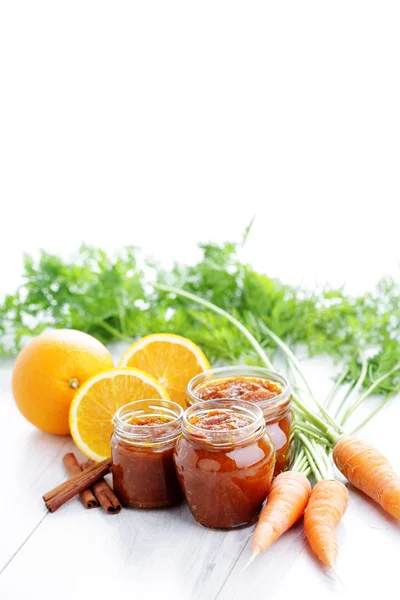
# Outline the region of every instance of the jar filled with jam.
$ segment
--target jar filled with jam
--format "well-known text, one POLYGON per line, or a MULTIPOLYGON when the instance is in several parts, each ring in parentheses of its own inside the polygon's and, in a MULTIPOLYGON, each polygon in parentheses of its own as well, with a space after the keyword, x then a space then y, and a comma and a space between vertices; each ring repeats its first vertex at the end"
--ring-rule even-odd
POLYGON ((267 431, 276 448, 276 463, 274 476, 288 468, 290 459, 290 432, 293 419, 293 413, 291 407, 291 388, 287 380, 281 375, 265 368, 245 366, 238 366, 217 368, 203 373, 195 377, 189 382, 187 390, 188 403, 192 405, 203 401, 222 399, 231 399, 249 401, 260 407, 264 417, 267 431))
POLYGON ((113 484, 116 494, 125 506, 144 508, 157 508, 176 504, 182 500, 182 494, 174 467, 173 454, 175 444, 181 432, 183 409, 174 402, 156 399, 132 402, 119 409, 114 417, 114 431, 111 442, 113 484))
POLYGON ((174 453, 174 459, 179 480, 191 512, 198 523, 206 527, 221 529, 231 529, 250 525, 256 520, 270 488, 275 464, 275 451, 272 443, 265 431, 265 424, 261 410, 255 405, 244 401, 221 400, 198 403, 187 409, 182 420, 182 435, 177 442, 174 453))

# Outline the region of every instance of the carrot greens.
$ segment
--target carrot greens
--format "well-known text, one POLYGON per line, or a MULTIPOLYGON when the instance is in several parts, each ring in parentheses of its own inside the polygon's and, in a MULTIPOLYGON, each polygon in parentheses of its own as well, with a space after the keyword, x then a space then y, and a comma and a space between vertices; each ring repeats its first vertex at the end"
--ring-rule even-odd
POLYGON ((200 345, 212 361, 260 363, 260 355, 248 338, 238 338, 233 320, 221 320, 217 314, 187 298, 169 296, 147 284, 154 282, 180 288, 220 307, 243 325, 271 357, 277 348, 271 332, 293 349, 304 348, 308 355, 326 354, 339 363, 344 382, 352 383, 358 380, 365 364, 360 357, 368 356, 368 370, 363 376, 362 387, 366 390, 379 379, 375 392, 387 395, 396 390, 400 382, 400 371, 393 371, 389 377, 379 378, 400 362, 400 282, 387 278, 381 280, 373 291, 358 297, 347 295, 343 289, 324 287, 313 290, 285 284, 258 271, 240 260, 241 244, 228 243, 214 244, 200 244, 201 258, 195 265, 177 263, 169 270, 142 255, 138 248, 127 247, 112 255, 101 249, 84 245, 70 260, 42 251, 36 260, 26 255, 21 287, 0 300, 0 356, 14 356, 28 339, 49 327, 62 327, 82 330, 93 335, 103 342, 128 341, 155 331, 177 333, 188 337, 200 345))

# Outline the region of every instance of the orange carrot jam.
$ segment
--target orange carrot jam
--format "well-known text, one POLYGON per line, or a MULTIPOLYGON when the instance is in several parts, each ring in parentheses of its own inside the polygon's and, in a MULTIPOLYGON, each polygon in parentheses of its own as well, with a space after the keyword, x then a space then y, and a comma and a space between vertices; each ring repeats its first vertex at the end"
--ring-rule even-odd
POLYGON ((161 425, 166 423, 172 420, 166 417, 159 415, 151 415, 144 417, 133 417, 128 421, 130 425, 139 426, 150 426, 161 425))
POLYGON ((203 400, 208 400, 222 398, 236 399, 241 400, 254 402, 254 403, 270 399, 279 395, 282 393, 282 388, 275 383, 267 379, 252 377, 237 377, 217 380, 200 386, 196 391, 196 395, 203 400))
POLYGON ((230 376, 232 377, 217 378, 200 385, 193 390, 193 394, 202 401, 224 399, 231 399, 248 401, 260 406, 265 417, 267 432, 271 438, 276 448, 276 462, 274 476, 288 468, 290 456, 290 432, 293 419, 293 415, 290 409, 290 397, 287 403, 287 409, 283 410, 274 403, 274 399, 279 397, 283 392, 283 386, 267 378, 247 376, 230 376))
POLYGON ((199 428, 210 431, 227 430, 236 430, 248 425, 252 422, 250 418, 244 415, 240 415, 240 414, 216 409, 210 411, 206 414, 201 416, 194 416, 190 418, 189 422, 199 428))
POLYGON ((266 434, 261 411, 247 403, 236 402, 232 404, 242 404, 257 412, 259 420, 255 423, 254 416, 237 410, 235 406, 229 411, 217 407, 230 401, 219 401, 210 403, 217 406, 209 410, 202 409, 211 402, 199 403, 189 408, 183 421, 182 430, 183 435, 178 439, 174 453, 174 460, 179 480, 191 512, 198 523, 209 528, 229 529, 246 526, 254 522, 258 516, 271 484, 275 461, 275 452, 271 442, 266 434))
POLYGON ((117 412, 114 418, 114 433, 111 439, 112 471, 114 488, 122 503, 127 506, 147 508, 157 508, 175 504, 181 501, 182 494, 175 470, 173 459, 174 446, 181 431, 182 408, 173 402, 161 400, 144 400, 128 404, 117 412))

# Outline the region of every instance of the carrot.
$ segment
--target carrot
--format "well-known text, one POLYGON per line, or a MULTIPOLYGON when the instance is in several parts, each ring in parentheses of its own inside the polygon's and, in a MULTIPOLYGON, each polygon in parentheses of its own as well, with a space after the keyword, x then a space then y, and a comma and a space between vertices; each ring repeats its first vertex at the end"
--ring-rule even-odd
POLYGON ((309 481, 306 476, 299 472, 291 471, 280 473, 273 481, 268 497, 267 503, 260 515, 259 520, 254 533, 252 543, 252 555, 248 564, 259 554, 268 548, 287 530, 302 516, 307 505, 311 492, 311 487, 309 481))
POLYGON ((333 453, 334 462, 342 474, 356 487, 362 491, 380 505, 383 509, 400 521, 400 478, 395 472, 389 461, 371 445, 355 436, 348 436, 340 439, 334 448, 333 453))
POLYGON ((345 485, 339 481, 331 480, 321 480, 314 487, 304 514, 304 527, 307 538, 313 551, 323 563, 331 567, 335 564, 338 552, 338 546, 335 528, 343 516, 347 508, 348 502, 348 491, 345 485))

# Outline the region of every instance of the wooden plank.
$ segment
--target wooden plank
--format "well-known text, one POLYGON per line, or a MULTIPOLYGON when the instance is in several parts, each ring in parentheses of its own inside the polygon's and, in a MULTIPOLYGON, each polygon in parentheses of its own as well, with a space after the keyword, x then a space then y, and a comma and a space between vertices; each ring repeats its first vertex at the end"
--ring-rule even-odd
POLYGON ((203 529, 195 523, 186 506, 165 510, 143 511, 125 510, 115 516, 107 515, 99 509, 86 512, 76 499, 44 520, 4 571, 0 578, 0 597, 7 597, 13 591, 17 596, 27 589, 41 589, 41 598, 50 598, 52 591, 59 581, 63 581, 58 598, 70 598, 76 588, 76 580, 66 574, 77 573, 84 586, 92 585, 97 579, 94 589, 100 593, 105 583, 102 572, 115 590, 130 587, 142 596, 151 598, 156 596, 191 598, 212 597, 229 575, 249 535, 247 530, 226 533, 203 529), (24 572, 23 580, 18 576, 24 572))
POLYGON ((2 467, 2 489, 8 492, 0 494, 0 528, 2 532, 0 539, 0 572, 47 514, 41 495, 44 491, 54 486, 64 475, 61 457, 72 445, 69 437, 55 437, 39 432, 24 419, 16 407, 11 394, 11 363, 3 361, 0 366, 0 454, 3 458, 2 467))

